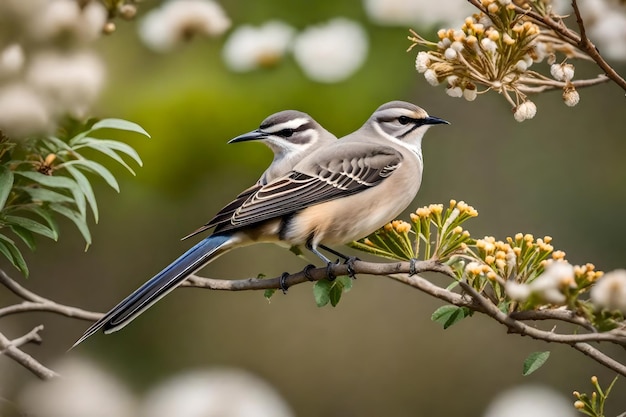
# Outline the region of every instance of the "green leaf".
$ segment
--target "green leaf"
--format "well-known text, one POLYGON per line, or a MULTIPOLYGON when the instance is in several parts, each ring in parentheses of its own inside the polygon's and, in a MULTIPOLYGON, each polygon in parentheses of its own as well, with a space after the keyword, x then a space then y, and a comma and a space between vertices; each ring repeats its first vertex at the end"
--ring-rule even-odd
POLYGON ((36 206, 29 206, 28 210, 38 215, 46 221, 51 230, 53 230, 56 236, 59 236, 59 229, 58 225, 54 219, 52 214, 46 209, 36 206))
POLYGON ((37 201, 55 203, 72 203, 75 201, 68 196, 54 191, 43 188, 25 187, 20 187, 20 189, 28 193, 33 201, 37 201))
POLYGON ((338 304, 344 291, 348 291, 351 287, 352 283, 350 278, 346 276, 340 276, 335 279, 332 284, 329 294, 330 303, 334 308, 338 304))
POLYGON ((111 172, 106 168, 102 165, 94 161, 89 160, 85 159, 78 159, 80 160, 75 160, 64 163, 63 167, 67 168, 71 166, 78 166, 88 170, 102 177, 107 183, 110 186, 119 193, 120 191, 119 186, 117 181, 111 172))
POLYGON ((130 131, 138 133, 150 138, 150 135, 139 125, 135 123, 121 119, 113 118, 103 119, 96 123, 91 127, 90 131, 95 131, 101 129, 107 128, 119 130, 130 131))
MULTIPOLYGON (((135 171, 126 163, 122 157, 113 150, 105 146, 101 146, 97 147, 93 145, 91 148, 98 151, 111 158, 115 160, 125 168, 134 176, 136 175, 135 171)), ((141 166, 141 162, 139 165, 141 166)))
POLYGON ((8 215, 4 217, 5 221, 11 225, 16 225, 25 229, 33 233, 39 234, 46 237, 56 241, 58 238, 57 234, 51 229, 34 220, 28 218, 16 216, 8 215))
POLYGON ((332 285, 332 282, 326 279, 324 279, 316 282, 313 288, 313 292, 316 304, 318 307, 322 307, 326 305, 330 302, 330 293, 332 285))
POLYGON ((523 375, 525 376, 529 375, 534 372, 542 366, 548 359, 550 355, 550 351, 546 351, 542 352, 534 352, 528 355, 523 364, 523 375))
POLYGON ((28 268, 24 259, 21 253, 15 244, 14 241, 1 234, 0 235, 0 253, 4 254, 11 263, 28 278, 29 273, 28 268))
POLYGON ((109 155, 104 149, 121 152, 132 158, 139 166, 144 165, 139 155, 131 146, 119 141, 104 139, 99 139, 87 137, 81 140, 79 144, 73 149, 79 149, 83 147, 88 147, 106 154, 109 155))
POLYGON ((266 289, 264 292, 264 297, 269 301, 276 291, 275 289, 266 289))
POLYGON ((15 173, 19 175, 30 179, 42 185, 49 187, 58 188, 62 188, 71 189, 76 187, 76 183, 71 179, 67 177, 63 176, 55 176, 45 175, 38 172, 32 171, 16 171, 15 173))
POLYGON ((442 324, 444 329, 446 329, 450 327, 466 317, 470 314, 469 309, 463 307, 459 307, 451 305, 446 305, 438 308, 431 316, 431 320, 438 323, 442 324))
POLYGON ((70 175, 75 179, 80 189, 84 195, 92 210, 95 222, 98 223, 99 217, 98 209, 96 200, 94 192, 92 187, 89 181, 86 176, 75 167, 66 165, 65 167, 70 175))
POLYGON ((60 150, 72 151, 71 147, 66 143, 61 140, 60 139, 53 136, 49 136, 44 139, 44 143, 49 141, 51 145, 52 143, 56 148, 56 149, 51 146, 48 147, 55 153, 59 151, 60 150))
POLYGON ((15 225, 9 226, 16 235, 22 239, 22 240, 31 251, 34 251, 36 247, 35 239, 32 233, 25 228, 15 225))
POLYGON ((0 165, 0 211, 4 207, 10 192, 13 186, 14 178, 13 172, 4 166, 0 165))
POLYGON ((63 205, 57 204, 50 204, 50 209, 66 217, 72 221, 77 227, 86 242, 86 246, 85 251, 90 246, 92 241, 88 226, 84 217, 80 214, 69 208, 63 205))

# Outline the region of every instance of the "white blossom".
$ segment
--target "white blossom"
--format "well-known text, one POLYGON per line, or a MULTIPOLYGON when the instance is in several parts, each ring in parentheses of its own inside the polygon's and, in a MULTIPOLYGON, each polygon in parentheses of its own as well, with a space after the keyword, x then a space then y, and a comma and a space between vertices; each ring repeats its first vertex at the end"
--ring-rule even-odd
POLYGON ((430 64, 430 57, 428 53, 422 51, 417 54, 416 61, 416 70, 420 73, 424 73, 428 68, 430 64))
POLYGON ((578 104, 580 100, 580 97, 578 91, 574 88, 565 88, 563 92, 563 98, 564 102, 567 106, 572 107, 578 104))
POLYGON ((570 401, 558 392, 546 386, 534 385, 525 385, 511 388, 510 388, 498 394, 492 402, 490 403, 482 416, 487 417, 574 417, 580 415, 571 405, 570 401))
POLYGON ((570 64, 551 64, 550 71, 553 78, 558 81, 570 81, 574 76, 574 66, 570 64))
POLYGON ((564 287, 575 286, 574 273, 574 267, 567 262, 561 261, 551 262, 546 268, 544 272, 529 284, 531 292, 540 296, 546 302, 554 304, 561 304, 565 302, 566 298, 563 292, 564 287))
POLYGON ((424 72, 424 76, 426 80, 429 84, 433 86, 438 86, 439 82, 437 75, 435 71, 431 69, 429 69, 424 72))
POLYGON ((14 75, 19 72, 22 68, 24 64, 25 58, 23 48, 18 44, 15 43, 8 46, 0 52, 0 76, 14 75))
POLYGON ((20 402, 25 414, 44 417, 132 417, 136 415, 134 410, 135 400, 121 382, 86 360, 72 358, 64 361, 53 368, 63 376, 49 381, 38 381, 30 384, 21 395, 20 402))
POLYGON ((58 37, 66 37, 69 33, 75 41, 88 42, 92 41, 100 36, 107 17, 107 12, 104 6, 100 2, 90 1, 82 8, 76 0, 49 0, 41 9, 32 20, 29 25, 32 35, 37 39, 44 41, 58 37))
POLYGON ((593 304, 601 308, 605 308, 609 310, 618 310, 626 315, 626 270, 622 269, 618 269, 607 273, 598 280, 593 286, 590 293, 590 298, 593 304))
POLYGON ((488 38, 484 38, 480 41, 481 45, 486 51, 491 53, 495 53, 497 49, 497 45, 495 42, 488 38))
POLYGON ((327 23, 307 28, 294 39, 294 58, 308 77, 315 81, 329 83, 337 82, 347 79, 364 63, 367 54, 368 46, 367 36, 361 25, 353 21, 343 18, 335 18, 327 23))
POLYGON ((47 131, 51 128, 51 117, 49 113, 42 97, 26 85, 18 84, 11 84, 0 88, 0 129, 8 136, 14 138, 23 138, 31 134, 40 133, 47 131))
POLYGON ((532 119, 536 114, 537 109, 535 104, 528 100, 521 104, 517 107, 514 113, 514 117, 516 121, 521 122, 528 119, 532 119))
POLYGON ((620 10, 611 10, 604 16, 589 27, 588 31, 589 35, 596 43, 604 56, 610 59, 623 61, 626 60, 626 15, 623 8, 620 10))
POLYGON ((26 78, 29 84, 48 100, 51 109, 57 114, 68 113, 76 117, 84 117, 88 109, 95 101, 104 85, 105 75, 105 70, 101 61, 96 55, 89 52, 79 52, 63 54, 52 52, 43 52, 34 56, 26 74, 26 78))
POLYGON ((522 284, 511 281, 507 281, 505 284, 505 291, 509 297, 513 300, 517 301, 522 302, 526 301, 531 294, 531 290, 528 284, 522 284))
POLYGON ((166 381, 149 392, 143 406, 141 417, 204 417, 213 416, 236 417, 292 417, 293 413, 273 388, 264 381, 255 376, 239 370, 224 369, 205 371, 195 371, 184 374, 166 381))
POLYGON ((436 1, 414 0, 364 0, 364 4, 367 15, 374 23, 382 25, 409 26, 418 26, 425 27, 439 25, 450 27, 456 27, 461 25, 465 17, 473 13, 473 9, 467 2, 459 2, 455 0, 440 0, 436 1))
POLYGON ((456 58, 457 56, 457 51, 451 47, 449 47, 444 51, 444 55, 447 60, 452 60, 456 58))
POLYGON ((463 91, 460 87, 456 86, 458 87, 450 87, 445 90, 446 94, 451 97, 458 98, 462 97, 463 95, 463 91))
POLYGON ((177 45, 197 35, 212 37, 221 35, 231 26, 231 22, 220 5, 212 0, 170 0, 160 7, 149 12, 140 23, 139 28, 140 36, 147 46, 157 51, 164 52, 170 50, 177 45))
POLYGON ((273 65, 279 61, 285 54, 289 46, 294 34, 294 29, 285 23, 278 21, 271 21, 259 27, 255 27, 248 25, 243 25, 237 28, 230 36, 226 42, 223 49, 223 56, 225 61, 230 68, 235 71, 242 72, 273 65))
POLYGON ((468 101, 474 101, 477 97, 477 92, 476 88, 465 88, 463 91, 463 97, 468 101))

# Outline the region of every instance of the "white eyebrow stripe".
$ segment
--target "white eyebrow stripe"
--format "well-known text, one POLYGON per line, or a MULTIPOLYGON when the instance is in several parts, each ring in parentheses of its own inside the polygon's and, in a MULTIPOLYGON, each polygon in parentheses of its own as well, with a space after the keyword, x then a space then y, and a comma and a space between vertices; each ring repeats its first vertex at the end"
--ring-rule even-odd
POLYGON ((263 130, 269 133, 273 133, 278 132, 285 129, 296 129, 309 122, 309 120, 305 118, 297 118, 289 120, 284 122, 272 125, 264 129, 263 130))

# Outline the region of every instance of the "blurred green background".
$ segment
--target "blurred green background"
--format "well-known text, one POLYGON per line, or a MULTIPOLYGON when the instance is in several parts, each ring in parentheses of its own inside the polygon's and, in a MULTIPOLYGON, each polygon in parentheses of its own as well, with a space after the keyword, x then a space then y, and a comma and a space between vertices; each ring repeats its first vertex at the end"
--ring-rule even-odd
MULTIPOLYGON (((565 250, 571 263, 593 262, 602 271, 625 266, 626 148, 626 115, 623 90, 610 83, 580 91, 582 101, 574 108, 565 107, 558 91, 533 98, 539 110, 535 119, 517 124, 503 98, 489 93, 472 102, 446 97, 443 87, 431 88, 414 69, 415 52, 407 53, 407 29, 382 27, 369 24, 360 2, 240 1, 222 2, 234 24, 260 24, 269 19, 282 19, 300 29, 340 15, 363 22, 371 46, 366 63, 349 81, 327 85, 309 81, 289 56, 276 68, 244 74, 230 73, 220 56, 224 39, 195 41, 167 55, 150 53, 138 40, 135 23, 119 22, 117 33, 97 43, 109 67, 108 86, 95 114, 101 117, 120 117, 140 123, 153 137, 149 140, 129 135, 125 139, 141 153, 145 164, 134 178, 115 166, 123 190, 118 196, 101 182, 96 187, 101 209, 100 224, 92 226, 94 245, 84 254, 82 239, 70 223, 63 223, 60 243, 42 241, 36 253, 27 254, 32 276, 24 283, 32 290, 60 302, 104 312, 189 247, 178 239, 202 224, 242 189, 253 183, 271 160, 271 152, 260 144, 226 145, 229 138, 256 128, 269 113, 292 108, 308 112, 338 137, 357 129, 379 104, 396 99, 411 101, 452 122, 451 126, 432 129, 424 140, 425 174, 421 189, 411 209, 432 203, 446 203, 450 199, 465 200, 481 213, 466 226, 475 238, 491 234, 501 239, 519 232, 553 236, 555 248, 565 250)), ((47 314, 27 314, 5 320, 18 336, 40 322, 45 324, 44 345, 25 348, 46 364, 67 355, 90 356, 108 367, 139 393, 175 373, 198 367, 235 366, 254 372, 276 387, 298 416, 353 416, 480 415, 492 398, 504 389, 521 383, 542 383, 553 387, 569 398, 572 390, 587 391, 591 374, 607 384, 614 374, 567 346, 549 345, 514 335, 484 317, 476 316, 444 331, 429 316, 442 303, 386 278, 361 276, 337 308, 316 308, 310 284, 297 286, 267 302, 261 292, 215 292, 197 289, 179 289, 123 330, 110 336, 96 335, 72 352, 65 353, 89 324, 47 314), (545 367, 529 377, 521 377, 522 362, 530 352, 551 349, 552 355, 545 367)), ((261 245, 235 251, 218 259, 202 272, 208 277, 231 279, 300 270, 306 263, 281 248, 261 245)), ((7 394, 14 395, 33 376, 9 362, 1 370, 15 382, 7 394)), ((619 381, 606 415, 615 415, 626 410, 625 381, 619 381)), ((576 75, 595 75, 599 70, 580 64, 576 75)), ((625 351, 609 350, 624 361, 625 351)), ((614 63, 621 74, 626 74, 626 66, 614 63)), ((445 286, 447 281, 432 275, 433 280, 445 286)))

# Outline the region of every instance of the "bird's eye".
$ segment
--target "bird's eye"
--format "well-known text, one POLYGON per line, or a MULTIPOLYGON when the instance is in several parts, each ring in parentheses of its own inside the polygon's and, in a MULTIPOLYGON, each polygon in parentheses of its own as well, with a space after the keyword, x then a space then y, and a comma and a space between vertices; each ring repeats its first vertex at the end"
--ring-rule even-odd
POLYGON ((279 132, 279 134, 280 136, 285 137, 291 137, 294 133, 294 129, 284 129, 279 132))
POLYGON ((411 120, 412 119, 406 116, 400 116, 398 119, 399 123, 403 125, 404 125, 408 124, 411 120))

